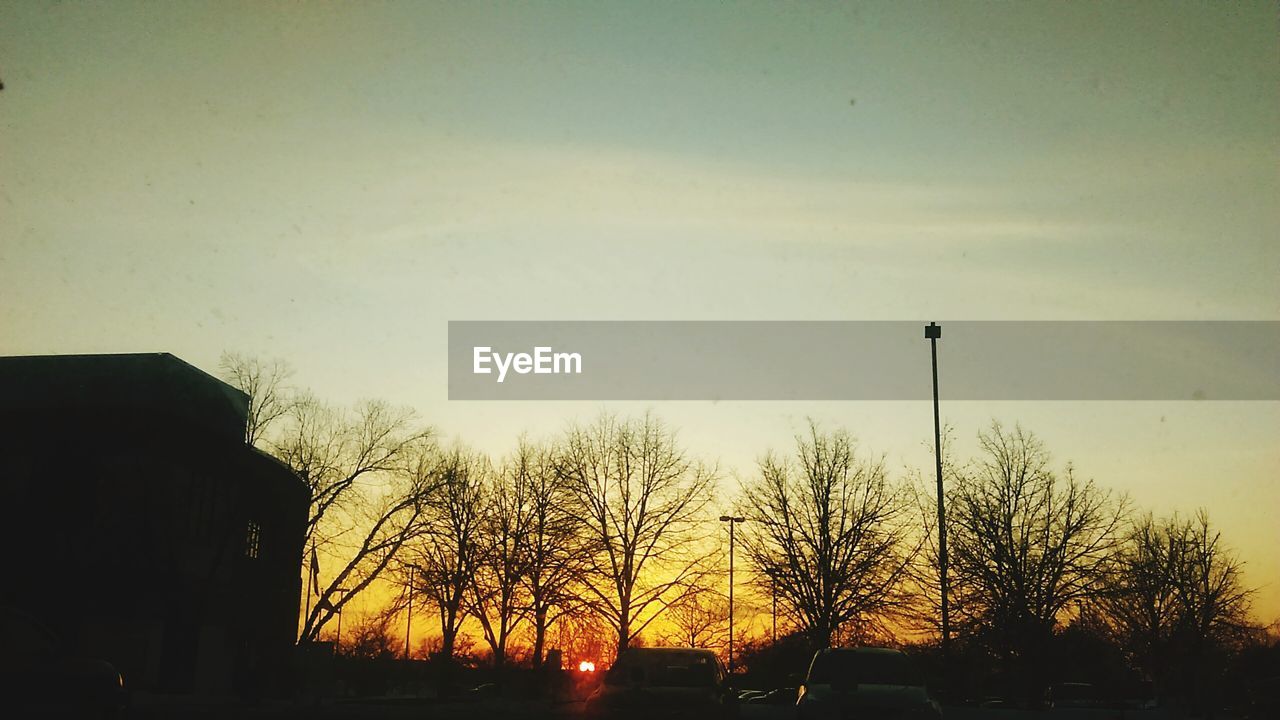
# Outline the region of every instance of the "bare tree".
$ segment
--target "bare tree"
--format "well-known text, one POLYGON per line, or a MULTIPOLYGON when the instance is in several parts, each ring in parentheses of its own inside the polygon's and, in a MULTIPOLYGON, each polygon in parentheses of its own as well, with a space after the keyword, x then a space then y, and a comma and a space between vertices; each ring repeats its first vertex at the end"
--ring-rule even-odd
POLYGON ((1132 524, 1111 570, 1105 590, 1092 606, 1114 641, 1127 651, 1132 661, 1165 686, 1198 687, 1212 660, 1253 634, 1256 628, 1249 620, 1251 591, 1243 585, 1241 561, 1222 545, 1220 533, 1212 528, 1204 510, 1189 518, 1154 519, 1149 513, 1132 524))
POLYGON ((1069 464, 1061 475, 1050 469, 1050 455, 1037 437, 1017 426, 1011 432, 996 422, 978 436, 982 455, 958 471, 948 494, 948 534, 952 592, 956 600, 957 626, 983 639, 1006 660, 1033 660, 1051 636, 1060 613, 1072 604, 1096 594, 1105 576, 1106 564, 1120 541, 1128 503, 1089 481, 1080 481, 1069 464))
POLYGON ((322 547, 350 527, 348 523, 327 523, 329 514, 363 502, 361 495, 368 487, 361 482, 369 478, 376 487, 379 477, 401 471, 420 460, 413 456, 430 443, 434 434, 431 429, 413 427, 414 412, 407 408, 395 408, 381 401, 364 401, 351 414, 333 407, 304 392, 299 394, 293 403, 281 429, 268 443, 274 454, 293 468, 308 484, 312 497, 306 532, 308 546, 322 547))
POLYGON ((556 472, 554 450, 537 446, 522 438, 515 455, 507 464, 508 480, 521 488, 520 495, 528 507, 524 574, 522 578, 527 599, 529 620, 533 633, 532 661, 535 667, 542 665, 549 630, 558 620, 582 608, 580 594, 574 587, 583 574, 589 546, 585 541, 587 526, 575 510, 573 494, 564 479, 556 472))
POLYGON ((570 667, 584 660, 590 661, 601 667, 610 664, 616 656, 616 632, 605 623, 599 615, 580 608, 580 611, 566 613, 549 633, 548 640, 563 651, 562 662, 569 663, 570 667))
POLYGON ((711 591, 689 592, 668 607, 666 621, 672 630, 664 634, 662 641, 677 646, 696 648, 719 648, 727 643, 729 610, 727 597, 711 591))
POLYGON ((437 480, 437 489, 427 506, 427 522, 429 530, 414 541, 403 559, 407 576, 401 581, 414 583, 417 593, 428 599, 437 609, 441 635, 441 654, 446 658, 454 658, 460 628, 467 616, 468 598, 480 560, 485 482, 491 470, 487 457, 460 446, 456 446, 440 455, 433 473, 437 480))
POLYGON ((1220 532, 1212 528, 1206 511, 1200 510, 1180 531, 1183 554, 1179 569, 1179 603, 1183 617, 1182 628, 1195 648, 1215 643, 1229 644, 1254 628, 1249 619, 1252 591, 1243 584, 1242 574, 1243 564, 1234 553, 1222 545, 1220 532))
POLYGON ((428 532, 430 503, 443 479, 437 473, 437 449, 424 441, 404 450, 401 467, 381 473, 377 482, 349 494, 349 501, 327 515, 334 523, 345 525, 349 530, 329 536, 325 556, 337 559, 339 566, 324 585, 318 585, 319 574, 313 567, 312 576, 318 587, 318 597, 305 616, 301 639, 316 640, 322 628, 393 565, 407 545, 428 532))
POLYGON ((246 427, 246 443, 256 447, 272 426, 289 412, 294 400, 293 393, 288 383, 294 371, 288 363, 280 359, 265 360, 224 351, 219 359, 219 371, 224 380, 247 394, 251 398, 246 427))
POLYGON ((390 660, 395 658, 399 640, 391 626, 395 614, 383 610, 363 617, 353 623, 349 633, 344 632, 348 637, 343 654, 350 657, 368 660, 390 660))
POLYGON ((1118 547, 1103 590, 1093 602, 1108 633, 1138 666, 1163 679, 1163 665, 1168 656, 1180 616, 1178 586, 1183 549, 1181 528, 1176 520, 1158 521, 1149 513, 1132 524, 1122 545, 1118 547))
POLYGON ((528 611, 524 579, 530 565, 529 538, 534 509, 528 494, 530 488, 527 477, 532 459, 522 442, 515 456, 506 460, 498 472, 491 474, 486 485, 477 543, 476 566, 471 585, 470 611, 480 624, 482 633, 490 648, 495 667, 501 668, 506 662, 508 641, 513 633, 525 619, 528 611))
POLYGON ((415 427, 413 410, 394 408, 380 401, 364 401, 351 413, 325 404, 306 391, 294 391, 286 385, 293 372, 283 361, 263 361, 229 353, 223 355, 221 366, 225 378, 251 397, 246 437, 290 466, 308 484, 311 500, 305 532, 305 552, 310 553, 313 604, 305 610, 301 640, 316 640, 325 624, 387 569, 405 543, 423 531, 424 500, 434 486, 428 471, 435 453, 432 429, 415 427), (314 560, 320 556, 338 567, 321 586, 314 560))
POLYGON ((761 592, 776 592, 780 608, 807 635, 812 646, 825 647, 839 637, 862 638, 881 633, 885 622, 908 603, 903 584, 920 541, 911 541, 912 502, 907 490, 890 482, 882 461, 859 458, 852 438, 843 429, 825 434, 811 421, 807 433, 796 438, 795 458, 786 458, 770 452, 759 461, 759 475, 742 486, 742 502, 749 517, 742 534, 743 552, 758 572, 761 592))
POLYGON ((717 478, 715 470, 689 459, 672 432, 653 416, 647 413, 640 419, 622 420, 604 414, 593 425, 572 427, 560 446, 556 469, 573 493, 586 524, 591 550, 582 584, 591 606, 615 631, 619 652, 662 613, 664 606, 685 592, 701 571, 702 558, 695 553, 700 539, 697 531, 717 478))

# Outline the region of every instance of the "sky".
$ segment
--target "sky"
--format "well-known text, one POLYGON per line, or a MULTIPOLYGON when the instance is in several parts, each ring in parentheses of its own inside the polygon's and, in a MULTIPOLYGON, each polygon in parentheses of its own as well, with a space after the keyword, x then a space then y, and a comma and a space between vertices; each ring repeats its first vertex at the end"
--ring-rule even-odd
MULTIPOLYGON (((1274 4, 860 3, 50 3, 0 2, 0 354, 167 351, 210 371, 224 350, 289 360, 300 382, 338 403, 373 396, 412 406, 443 434, 501 454, 524 432, 543 437, 606 409, 627 413, 653 407, 696 455, 721 462, 727 498, 766 448, 785 448, 807 417, 847 428, 894 469, 928 468, 932 415, 928 403, 466 403, 447 400, 445 353, 448 320, 878 320, 1280 320, 1280 36, 1274 4)), ((1280 507, 1280 407, 1275 403, 945 403, 942 417, 957 429, 962 453, 992 417, 1038 432, 1060 462, 1160 513, 1206 508, 1245 561, 1261 619, 1280 618, 1280 562, 1273 508, 1280 507)))

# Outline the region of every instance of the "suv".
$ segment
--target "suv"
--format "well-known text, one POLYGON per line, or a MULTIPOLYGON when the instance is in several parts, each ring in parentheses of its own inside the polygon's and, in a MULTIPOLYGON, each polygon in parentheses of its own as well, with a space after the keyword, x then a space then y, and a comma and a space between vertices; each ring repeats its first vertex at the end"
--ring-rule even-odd
POLYGON ((606 674, 603 683, 586 701, 586 715, 590 718, 674 718, 685 717, 706 720, 737 717, 737 698, 728 681, 728 676, 715 653, 704 649, 662 648, 631 648, 624 651, 606 674))
POLYGON ((876 718, 891 718, 895 720, 941 720, 941 707, 929 696, 922 677, 908 657, 900 651, 886 648, 841 648, 820 650, 815 654, 799 694, 797 703, 798 717, 802 720, 857 717, 876 718))

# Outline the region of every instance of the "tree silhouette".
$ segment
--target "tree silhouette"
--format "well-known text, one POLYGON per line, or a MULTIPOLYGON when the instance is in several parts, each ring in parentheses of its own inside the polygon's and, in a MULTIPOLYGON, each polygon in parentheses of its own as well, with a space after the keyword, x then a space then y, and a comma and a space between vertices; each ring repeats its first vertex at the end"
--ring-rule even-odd
POLYGON ((796 451, 792 459, 769 452, 759 462, 758 475, 742 487, 742 503, 748 518, 742 533, 744 553, 758 572, 760 591, 777 593, 780 608, 806 634, 812 647, 825 647, 840 637, 854 639, 883 634, 885 622, 908 604, 903 582, 920 543, 910 540, 911 498, 904 488, 890 483, 882 461, 859 458, 853 440, 843 429, 825 434, 811 421, 806 434, 796 437, 796 451))
POLYGON ((250 404, 246 427, 246 442, 252 446, 258 446, 272 427, 289 413, 295 400, 294 392, 288 384, 294 373, 293 369, 287 362, 278 359, 266 360, 225 351, 220 357, 219 370, 224 380, 250 396, 250 404))
POLYGON ((683 594, 701 573, 704 557, 698 554, 699 529, 716 477, 716 471, 688 458, 672 433, 654 416, 647 414, 638 419, 622 420, 604 414, 592 425, 571 427, 558 449, 556 470, 574 496, 578 512, 583 516, 590 550, 582 580, 589 605, 615 630, 619 652, 629 646, 635 637, 659 616, 665 606, 683 594))
POLYGON ((681 647, 718 649, 727 643, 729 610, 727 598, 711 591, 689 592, 668 607, 666 622, 673 629, 662 636, 664 642, 681 647))
POLYGON ((326 584, 322 585, 319 594, 304 620, 301 639, 316 640, 322 628, 342 611, 343 607, 366 590, 390 568, 406 547, 431 529, 429 507, 442 480, 435 472, 437 451, 433 445, 421 444, 403 459, 405 464, 397 472, 383 474, 376 486, 348 495, 352 500, 330 515, 333 520, 347 522, 347 532, 330 537, 327 545, 329 556, 343 559, 326 584))
POLYGON ((529 607, 524 579, 530 568, 529 534, 534 520, 534 508, 528 496, 530 488, 526 477, 530 470, 529 450, 522 444, 513 458, 509 458, 496 472, 490 473, 484 485, 475 570, 470 589, 470 612, 479 622, 483 636, 490 647, 495 667, 502 667, 506 661, 508 640, 528 615, 529 607))
POLYGON ((522 438, 513 457, 508 460, 505 469, 508 481, 520 488, 519 496, 529 509, 525 534, 525 562, 522 580, 528 604, 528 614, 533 632, 532 660, 535 667, 542 664, 549 630, 558 620, 583 609, 579 584, 585 570, 589 547, 589 533, 582 517, 576 511, 574 495, 564 479, 556 470, 554 449, 535 445, 522 438))
POLYGON ((1107 578, 1106 589, 1091 607, 1113 640, 1126 651, 1131 661, 1156 681, 1162 692, 1180 689, 1203 695, 1209 678, 1224 666, 1228 652, 1241 645, 1258 629, 1249 620, 1251 590, 1242 583, 1242 564, 1233 552, 1223 546, 1219 532, 1212 528, 1205 510, 1190 518, 1171 517, 1159 520, 1148 514, 1132 523, 1107 578))
MULTIPOLYGON (((338 568, 322 574, 329 580, 317 588, 313 604, 305 610, 300 640, 317 640, 323 627, 388 568, 406 542, 425 531, 424 503, 434 487, 430 471, 435 454, 434 431, 414 426, 414 411, 378 401, 364 401, 351 412, 325 404, 306 390, 294 390, 287 384, 293 370, 281 360, 265 361, 225 352, 220 365, 224 378, 250 396, 250 409, 245 438, 286 463, 307 483, 311 499, 305 531, 304 551, 338 568)), ((319 584, 317 569, 312 567, 313 583, 319 584)))
POLYGON ((956 598, 956 628, 980 639, 1032 682, 1031 675, 1044 669, 1040 652, 1049 645, 1059 614, 1079 601, 1096 596, 1104 579, 1107 565, 1120 541, 1128 503, 1089 481, 1080 481, 1069 463, 1062 474, 1050 469, 1050 455, 1037 437, 1017 426, 1010 431, 994 421, 989 430, 979 433, 980 457, 958 470, 946 497, 952 592, 956 598))
POLYGON ((404 581, 414 583, 417 591, 434 605, 438 614, 441 637, 441 653, 446 658, 453 658, 460 629, 468 613, 468 599, 480 561, 485 487, 491 470, 487 457, 461 446, 455 446, 438 457, 432 472, 437 481, 436 490, 427 503, 425 522, 428 529, 411 543, 405 554, 404 567, 410 571, 404 581))

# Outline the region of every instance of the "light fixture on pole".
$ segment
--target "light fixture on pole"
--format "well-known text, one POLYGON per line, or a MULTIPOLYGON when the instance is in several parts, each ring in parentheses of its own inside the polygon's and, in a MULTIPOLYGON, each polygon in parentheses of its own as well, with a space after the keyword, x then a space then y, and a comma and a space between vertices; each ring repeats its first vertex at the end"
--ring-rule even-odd
POLYGON ((728 660, 729 672, 732 673, 734 669, 734 639, 733 634, 734 612, 734 528, 736 524, 744 522, 746 518, 739 516, 721 515, 719 521, 729 523, 729 627, 728 660))
POLYGON ((941 640, 944 653, 948 650, 950 634, 949 627, 948 583, 947 576, 948 564, 947 557, 941 446, 937 360, 937 342, 941 337, 942 327, 933 322, 924 328, 925 338, 929 340, 931 345, 934 426, 935 432, 935 453, 938 526, 941 606, 941 640))

